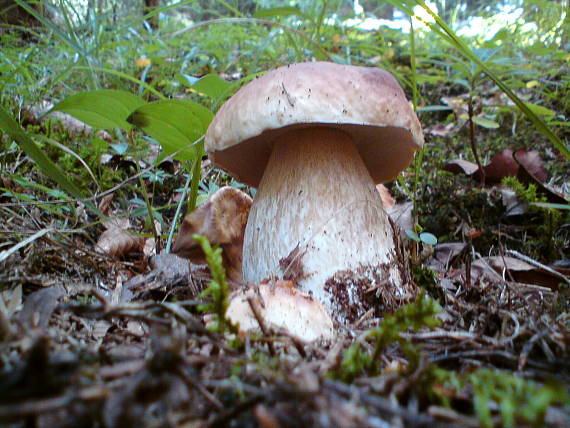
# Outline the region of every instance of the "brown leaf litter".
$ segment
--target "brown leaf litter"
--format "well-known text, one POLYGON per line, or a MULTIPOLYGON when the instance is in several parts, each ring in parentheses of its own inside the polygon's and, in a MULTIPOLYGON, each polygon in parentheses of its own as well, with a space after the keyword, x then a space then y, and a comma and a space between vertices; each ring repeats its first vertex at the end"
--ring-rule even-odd
MULTIPOLYGON (((94 240, 84 234, 62 234, 49 229, 45 234, 20 246, 0 262, 0 320, 8 333, 0 336, 0 423, 4 426, 33 426, 55 428, 73 426, 118 428, 162 426, 198 427, 253 426, 276 427, 312 426, 317 427, 435 426, 448 427, 478 426, 472 409, 473 391, 468 388, 453 392, 434 385, 451 398, 448 408, 429 394, 432 365, 466 374, 480 367, 499 368, 542 383, 552 378, 570 384, 570 317, 558 308, 567 298, 565 288, 552 286, 560 278, 540 266, 515 264, 507 253, 494 260, 476 255, 467 244, 442 244, 433 251, 434 280, 427 291, 443 305, 440 328, 401 334, 404 339, 422 352, 414 371, 398 344, 387 347, 377 362, 382 369, 377 377, 358 376, 350 383, 341 382, 331 375, 340 369, 344 352, 355 340, 367 349, 373 346, 363 334, 382 319, 370 317, 359 320, 332 341, 306 343, 272 327, 260 309, 258 324, 265 324, 264 333, 246 334, 239 345, 235 337, 220 335, 207 329, 204 317, 196 308, 203 302, 195 296, 209 280, 207 267, 169 256, 153 258, 153 274, 137 275, 147 263, 142 253, 126 263, 94 252, 94 240), (527 275, 548 272, 546 285, 527 275)), ((567 409, 552 406, 545 415, 545 426, 564 427, 570 416, 567 409)), ((31 231, 31 224, 22 218, 4 215, 4 225, 31 231)), ((10 240, 3 252, 18 245, 18 241, 10 240)), ((211 219, 212 213, 201 214, 203 219, 211 219)))
POLYGON ((461 159, 457 159, 447 162, 442 168, 454 174, 463 174, 480 182, 482 174, 486 185, 499 184, 503 178, 510 177, 515 177, 522 183, 526 185, 532 184, 536 186, 539 194, 545 196, 549 202, 554 203, 566 204, 568 202, 562 194, 550 188, 545 185, 548 175, 542 159, 537 151, 521 149, 515 150, 508 148, 496 153, 487 164, 482 169, 483 174, 475 163, 461 159))

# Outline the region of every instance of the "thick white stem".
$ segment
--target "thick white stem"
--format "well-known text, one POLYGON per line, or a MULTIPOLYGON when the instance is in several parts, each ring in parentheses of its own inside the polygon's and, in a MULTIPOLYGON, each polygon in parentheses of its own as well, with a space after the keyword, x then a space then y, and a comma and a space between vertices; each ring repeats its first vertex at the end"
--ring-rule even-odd
POLYGON ((244 280, 256 282, 269 277, 279 276, 296 280, 300 288, 322 302, 336 320, 342 323, 355 320, 377 303, 376 296, 380 293, 368 290, 383 287, 393 290, 395 294, 405 294, 402 284, 401 263, 396 253, 392 228, 383 209, 381 199, 367 170, 355 146, 349 136, 338 130, 322 127, 294 130, 277 139, 250 212, 244 240, 243 262, 244 280))

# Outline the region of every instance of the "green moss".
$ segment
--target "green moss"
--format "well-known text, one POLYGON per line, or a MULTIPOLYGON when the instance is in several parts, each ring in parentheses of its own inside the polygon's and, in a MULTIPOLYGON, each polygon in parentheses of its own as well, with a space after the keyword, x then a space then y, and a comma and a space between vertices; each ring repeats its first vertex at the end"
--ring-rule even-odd
POLYGON ((465 375, 460 375, 454 372, 432 367, 425 375, 434 381, 430 390, 433 398, 437 399, 445 405, 450 406, 449 397, 459 393, 472 391, 473 397, 473 410, 483 427, 493 427, 492 409, 497 406, 502 426, 511 427, 520 424, 529 424, 536 427, 544 426, 544 420, 548 407, 555 405, 570 405, 570 397, 562 385, 552 382, 541 385, 523 378, 503 371, 484 368, 465 375))
POLYGON ((388 314, 377 327, 370 330, 366 333, 366 339, 372 343, 373 351, 369 353, 360 342, 353 343, 344 353, 341 365, 335 376, 345 381, 350 381, 361 375, 373 376, 379 373, 381 369, 379 362, 379 357, 386 347, 393 343, 399 343, 410 362, 409 366, 412 371, 419 359, 419 352, 399 334, 410 329, 416 331, 424 327, 431 328, 438 326, 440 321, 434 316, 441 311, 439 304, 421 292, 414 302, 398 309, 392 314, 388 314))
POLYGON ((237 334, 237 327, 228 320, 225 316, 229 303, 230 288, 226 278, 225 270, 223 266, 222 253, 222 248, 212 248, 207 238, 196 234, 192 236, 200 245, 206 257, 206 259, 211 271, 212 279, 205 290, 201 293, 201 297, 209 299, 206 303, 197 307, 200 311, 212 313, 214 317, 213 330, 223 334, 226 330, 237 334))

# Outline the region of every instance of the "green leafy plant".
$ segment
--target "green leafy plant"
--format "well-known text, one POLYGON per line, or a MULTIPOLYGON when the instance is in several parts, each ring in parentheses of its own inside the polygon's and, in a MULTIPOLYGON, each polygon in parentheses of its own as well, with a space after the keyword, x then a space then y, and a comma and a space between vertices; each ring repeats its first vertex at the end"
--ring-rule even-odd
POLYGON ((410 329, 416 331, 422 328, 433 328, 439 325, 439 320, 435 317, 441 310, 439 304, 421 292, 414 302, 400 308, 393 313, 386 316, 377 327, 366 332, 363 340, 372 341, 372 352, 367 352, 360 342, 356 342, 345 351, 338 376, 344 380, 349 381, 361 375, 374 376, 380 372, 379 358, 382 352, 392 343, 399 343, 406 355, 412 360, 417 360, 418 356, 417 351, 399 334, 410 329))
MULTIPOLYGON (((82 190, 70 181, 62 170, 46 156, 36 143, 4 109, 0 106, 0 130, 10 136, 30 158, 34 160, 42 172, 59 184, 61 188, 71 195, 79 199, 85 196, 82 190)), ((95 207, 89 206, 96 211, 95 207)))
MULTIPOLYGON (((501 184, 512 189, 520 200, 528 205, 528 213, 536 218, 535 239, 532 246, 535 251, 543 256, 552 257, 557 256, 554 250, 557 243, 555 237, 555 233, 558 229, 563 217, 560 208, 565 209, 563 204, 551 204, 547 203, 547 198, 539 193, 536 185, 532 183, 526 185, 518 181, 516 177, 506 177, 502 179, 501 184)), ((558 244, 563 246, 564 244, 558 244)))
POLYGON ((422 243, 433 246, 437 244, 438 241, 436 236, 428 232, 423 232, 419 233, 419 234, 412 230, 408 229, 406 230, 405 231, 406 235, 412 240, 418 243, 422 243))
POLYGON ((522 201, 529 203, 545 202, 547 201, 546 197, 540 196, 537 192, 537 186, 531 183, 526 186, 522 183, 515 177, 504 177, 501 181, 501 185, 511 188, 522 201))
POLYGON ((447 42, 463 56, 470 61, 492 80, 501 90, 505 95, 509 97, 528 119, 535 125, 537 130, 550 140, 551 143, 568 159, 570 159, 570 150, 562 141, 547 125, 542 118, 538 115, 517 95, 513 91, 487 64, 478 57, 474 50, 469 47, 466 42, 454 32, 448 24, 422 0, 388 0, 388 2, 394 5, 410 16, 415 16, 413 7, 419 5, 433 20, 433 22, 423 21, 430 29, 440 37, 447 42))
POLYGON ((506 372, 484 368, 476 370, 466 375, 461 375, 451 371, 435 368, 430 371, 434 378, 435 382, 432 387, 432 391, 446 406, 450 405, 448 397, 450 391, 463 391, 472 390, 473 395, 474 411, 482 426, 487 427, 495 426, 492 416, 492 407, 498 407, 502 426, 512 427, 519 423, 530 424, 535 427, 544 426, 544 419, 548 408, 553 405, 570 405, 570 397, 563 386, 553 382, 548 382, 544 385, 540 385, 534 382, 506 372), (448 394, 442 394, 437 390, 448 390, 448 394))
POLYGON ((227 331, 237 333, 237 327, 228 320, 225 315, 229 304, 230 287, 227 281, 225 270, 222 263, 222 248, 212 248, 207 238, 198 234, 194 234, 192 238, 199 243, 206 257, 206 260, 210 268, 212 279, 205 290, 201 293, 201 297, 209 299, 207 303, 199 306, 200 311, 212 313, 214 317, 213 330, 220 333, 227 331))

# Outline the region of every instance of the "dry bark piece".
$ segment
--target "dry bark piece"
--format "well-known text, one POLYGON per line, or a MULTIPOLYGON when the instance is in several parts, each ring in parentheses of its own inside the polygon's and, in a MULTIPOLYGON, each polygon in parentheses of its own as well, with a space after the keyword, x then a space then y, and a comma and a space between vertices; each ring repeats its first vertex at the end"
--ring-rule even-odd
POLYGON ((184 218, 180 231, 172 248, 172 252, 191 261, 196 264, 205 264, 205 259, 199 244, 191 237, 195 234, 204 235, 212 244, 220 245, 223 250, 223 264, 229 279, 234 282, 242 282, 242 253, 244 234, 252 200, 246 193, 226 185, 217 191, 205 202, 184 218))
POLYGON ((259 322, 252 311, 248 299, 252 301, 265 326, 276 330, 285 329, 291 334, 306 342, 310 342, 322 339, 330 339, 334 336, 333 323, 325 308, 319 302, 308 295, 296 289, 291 281, 278 281, 274 283, 261 284, 248 289, 239 291, 232 296, 226 315, 232 322, 238 324, 241 332, 261 331, 259 322))
POLYGON ((258 188, 245 232, 243 271, 245 281, 258 283, 265 278, 287 273, 291 266, 283 262, 297 249, 297 256, 290 260, 297 264, 294 270, 304 273, 298 279, 299 287, 323 303, 334 319, 344 323, 358 318, 371 308, 372 301, 364 298, 364 290, 357 285, 379 278, 392 284, 392 290, 401 297, 408 293, 394 241, 394 234, 375 184, 393 179, 406 166, 423 143, 421 126, 402 89, 390 73, 376 68, 354 67, 322 62, 289 65, 269 72, 240 89, 218 112, 206 133, 205 146, 211 160, 241 181, 258 188), (349 281, 334 287, 324 287, 328 281, 338 278, 339 274, 349 281))

